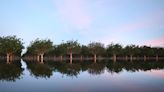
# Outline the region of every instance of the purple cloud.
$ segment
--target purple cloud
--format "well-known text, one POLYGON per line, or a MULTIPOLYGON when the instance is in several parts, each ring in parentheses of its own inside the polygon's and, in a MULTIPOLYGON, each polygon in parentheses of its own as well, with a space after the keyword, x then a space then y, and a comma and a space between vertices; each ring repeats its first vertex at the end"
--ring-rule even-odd
POLYGON ((85 2, 87 1, 83 0, 55 0, 54 3, 58 11, 60 16, 63 21, 63 22, 67 23, 72 26, 78 29, 87 29, 90 25, 92 21, 92 19, 87 8, 87 6, 85 2))
POLYGON ((164 46, 164 37, 163 36, 161 37, 149 40, 143 43, 145 45, 158 46, 164 46))

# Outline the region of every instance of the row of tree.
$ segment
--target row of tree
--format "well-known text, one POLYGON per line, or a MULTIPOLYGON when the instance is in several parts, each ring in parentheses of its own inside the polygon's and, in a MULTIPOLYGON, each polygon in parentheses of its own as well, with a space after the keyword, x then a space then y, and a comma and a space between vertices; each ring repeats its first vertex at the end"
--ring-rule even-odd
MULTIPOLYGON (((62 61, 63 57, 64 56, 68 56, 68 54, 71 61, 73 57, 73 55, 80 58, 81 60, 85 57, 93 57, 94 61, 96 61, 97 57, 112 57, 113 60, 116 61, 116 59, 121 58, 121 57, 126 60, 130 59, 131 60, 135 59, 133 58, 134 56, 139 58, 143 57, 144 61, 145 60, 150 57, 156 57, 157 61, 159 58, 157 57, 164 57, 164 48, 160 47, 141 46, 133 45, 128 45, 124 47, 122 45, 118 44, 114 44, 112 43, 108 45, 105 47, 103 43, 97 42, 92 42, 87 45, 82 45, 76 41, 72 40, 65 42, 60 43, 62 44, 57 45, 53 45, 53 43, 51 40, 47 39, 43 40, 37 39, 33 41, 32 41, 28 47, 26 53, 23 54, 24 57, 30 56, 34 56, 37 57, 37 61, 39 61, 43 62, 43 56, 59 56, 62 61)), ((13 55, 20 56, 21 56, 22 49, 24 48, 23 44, 21 39, 16 37, 17 36, 8 36, 4 37, 0 37, 0 55, 6 55, 8 61, 13 55)))
POLYGON ((103 58, 105 57, 108 58, 112 56, 112 58, 115 62, 117 58, 118 59, 126 59, 126 60, 130 59, 130 60, 143 58, 144 60, 148 59, 152 57, 156 59, 156 60, 160 59, 157 57, 163 57, 164 55, 164 48, 157 47, 141 46, 134 45, 130 45, 123 47, 122 45, 118 44, 114 44, 112 43, 108 45, 105 47, 103 43, 97 42, 92 42, 87 45, 82 45, 76 41, 72 40, 64 42, 58 45, 53 45, 53 43, 49 40, 42 40, 36 39, 35 41, 31 42, 30 46, 27 48, 27 52, 23 55, 26 56, 36 55, 38 61, 39 59, 39 55, 41 55, 41 61, 43 61, 43 55, 48 56, 56 56, 60 57, 61 62, 63 58, 63 56, 68 57, 72 63, 73 54, 75 59, 76 58, 78 57, 81 60, 87 57, 94 57, 92 58, 95 62, 97 60, 97 56, 103 58), (43 54, 40 54, 41 53, 43 54))

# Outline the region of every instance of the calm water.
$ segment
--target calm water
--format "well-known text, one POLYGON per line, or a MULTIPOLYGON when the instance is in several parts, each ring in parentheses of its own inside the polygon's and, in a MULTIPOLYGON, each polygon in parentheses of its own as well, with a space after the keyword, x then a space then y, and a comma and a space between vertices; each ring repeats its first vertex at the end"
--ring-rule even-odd
POLYGON ((0 65, 0 92, 55 92, 110 92, 108 91, 117 92, 127 91, 130 92, 164 92, 164 62, 160 61, 156 62, 151 61, 147 62, 142 61, 128 62, 123 61, 115 62, 115 63, 111 61, 98 61, 95 63, 91 61, 84 61, 82 62, 78 61, 74 61, 72 65, 68 62, 63 62, 45 61, 45 63, 44 64, 40 64, 35 62, 26 61, 20 60, 22 61, 16 61, 11 64, 7 64, 1 60, 0 65))

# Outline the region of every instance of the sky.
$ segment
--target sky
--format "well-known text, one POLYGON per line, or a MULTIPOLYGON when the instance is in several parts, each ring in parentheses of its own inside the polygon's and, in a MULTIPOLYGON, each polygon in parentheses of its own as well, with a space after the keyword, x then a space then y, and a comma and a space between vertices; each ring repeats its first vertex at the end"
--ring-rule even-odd
POLYGON ((79 43, 86 45, 91 42, 95 41, 96 42, 101 42, 106 45, 111 43, 111 42, 115 43, 119 43, 123 45, 134 44, 138 45, 159 46, 164 46, 164 0, 0 0, 0 36, 16 35, 18 38, 22 38, 24 43, 25 47, 29 45, 31 41, 35 40, 36 38, 45 39, 51 39, 54 44, 59 44, 63 41, 72 40, 78 40, 79 43))

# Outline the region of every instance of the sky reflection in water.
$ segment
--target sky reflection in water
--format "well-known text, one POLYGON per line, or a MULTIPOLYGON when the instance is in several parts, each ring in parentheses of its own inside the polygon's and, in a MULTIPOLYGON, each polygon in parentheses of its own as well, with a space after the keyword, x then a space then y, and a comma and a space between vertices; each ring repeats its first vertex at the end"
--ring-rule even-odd
POLYGON ((144 61, 127 62, 123 61, 115 62, 115 63, 111 61, 99 61, 96 63, 89 61, 78 62, 74 61, 73 64, 69 64, 69 62, 59 62, 47 61, 46 60, 44 64, 35 63, 30 61, 24 61, 22 60, 21 62, 17 61, 11 64, 6 64, 3 62, 0 63, 0 91, 5 92, 16 92, 21 91, 30 92, 38 91, 43 92, 47 91, 49 92, 60 91, 69 92, 67 91, 80 92, 98 92, 121 91, 146 92, 160 92, 164 91, 163 84, 164 86, 164 62, 160 61, 158 62, 152 61, 142 62, 144 61))

